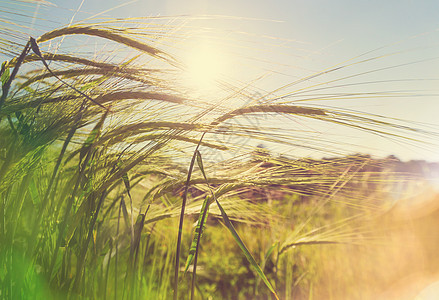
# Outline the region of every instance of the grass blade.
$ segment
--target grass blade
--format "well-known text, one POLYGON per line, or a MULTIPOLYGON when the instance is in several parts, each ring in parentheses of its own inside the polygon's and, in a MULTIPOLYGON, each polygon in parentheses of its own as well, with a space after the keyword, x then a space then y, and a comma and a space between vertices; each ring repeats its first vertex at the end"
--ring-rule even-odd
POLYGON ((268 280, 263 271, 259 266, 241 239, 235 229, 229 218, 217 199, 215 199, 217 205, 221 212, 221 214, 226 226, 232 234, 235 240, 247 259, 254 268, 258 274, 259 276, 264 282, 269 289, 274 295, 277 300, 279 300, 279 299, 274 289, 271 284, 268 280))
MULTIPOLYGON (((209 184, 206 174, 204 170, 203 161, 200 151, 197 149, 195 152, 197 158, 197 162, 205 179, 213 198, 218 206, 219 210, 221 211, 221 215, 227 228, 230 232, 241 250, 249 262, 253 267, 255 269, 259 276, 268 288, 278 300, 280 300, 270 282, 265 275, 263 270, 262 270, 245 245, 226 213, 216 197, 215 194, 209 184)), ((194 275, 192 283, 192 299, 193 297, 194 286, 195 276, 195 264, 194 266, 194 275)), ((272 246, 273 250, 275 248, 272 246)), ((197 253, 195 253, 196 258, 197 253)))
MULTIPOLYGON (((198 165, 202 172, 208 186, 212 194, 212 196, 216 202, 226 226, 232 234, 232 235, 245 256, 269 289, 272 292, 276 299, 279 299, 274 289, 271 284, 268 280, 263 271, 259 266, 247 248, 235 229, 228 216, 216 197, 208 182, 207 178, 205 174, 204 167, 202 161, 201 153, 196 149, 196 154, 198 165)), ((194 275, 195 273, 195 265, 194 267, 194 275)), ((192 296, 193 294, 193 286, 192 288, 192 296)))
MULTIPOLYGON (((261 269, 264 270, 266 263, 268 259, 274 250, 275 248, 279 246, 279 242, 274 242, 267 251, 264 257, 264 259, 261 265, 261 269)), ((256 278, 255 289, 256 295, 258 292, 258 288, 260 283, 261 277, 256 278)))
POLYGON ((180 216, 177 243, 176 258, 174 278, 174 292, 173 299, 176 300, 178 299, 178 281, 179 263, 180 249, 183 226, 184 215, 187 198, 187 195, 189 187, 194 164, 198 149, 206 133, 203 133, 196 148, 192 157, 188 172, 187 179, 185 185, 185 189, 183 194, 182 205, 180 216))

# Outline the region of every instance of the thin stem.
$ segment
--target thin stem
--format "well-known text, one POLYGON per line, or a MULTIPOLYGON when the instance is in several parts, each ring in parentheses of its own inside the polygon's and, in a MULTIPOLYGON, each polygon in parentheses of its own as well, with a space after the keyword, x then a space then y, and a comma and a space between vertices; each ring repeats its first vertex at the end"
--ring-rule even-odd
POLYGON ((190 180, 192 173, 196 157, 196 154, 206 133, 205 131, 201 137, 197 145, 195 150, 188 170, 188 174, 182 199, 182 204, 180 216, 178 235, 177 243, 176 258, 174 278, 174 295, 173 299, 176 300, 178 299, 178 283, 179 265, 180 253, 181 239, 183 227, 184 214, 187 200, 187 196, 188 190, 190 184, 190 180))

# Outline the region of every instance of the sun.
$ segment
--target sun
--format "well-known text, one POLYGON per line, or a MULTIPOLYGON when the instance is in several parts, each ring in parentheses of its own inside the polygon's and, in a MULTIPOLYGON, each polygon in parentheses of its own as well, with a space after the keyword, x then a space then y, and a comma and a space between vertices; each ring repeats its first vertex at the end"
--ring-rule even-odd
POLYGON ((211 92, 219 89, 219 80, 225 75, 228 70, 228 62, 226 54, 224 52, 210 44, 203 43, 196 45, 187 52, 187 56, 184 60, 186 66, 185 79, 185 83, 190 88, 195 89, 199 92, 203 93, 207 92, 211 92))

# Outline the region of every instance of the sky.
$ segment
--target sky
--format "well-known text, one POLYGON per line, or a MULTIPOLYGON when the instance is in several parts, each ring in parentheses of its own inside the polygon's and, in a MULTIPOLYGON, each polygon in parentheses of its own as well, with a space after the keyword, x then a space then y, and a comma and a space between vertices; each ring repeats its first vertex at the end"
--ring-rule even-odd
MULTIPOLYGON (((92 17, 110 17, 199 16, 203 15, 216 16, 206 20, 193 20, 188 24, 194 27, 213 28, 207 33, 217 41, 208 46, 218 51, 216 60, 224 62, 219 67, 228 79, 249 82, 262 75, 269 73, 264 80, 257 83, 262 94, 299 79, 340 64, 369 60, 305 82, 308 86, 328 82, 324 87, 344 85, 343 87, 326 90, 327 93, 386 92, 374 97, 320 102, 314 103, 335 106, 408 120, 418 127, 439 132, 439 119, 436 115, 439 110, 439 1, 389 0, 385 1, 319 0, 310 1, 284 0, 261 1, 257 0, 225 0, 221 1, 207 0, 147 0, 129 1, 103 0, 52 0, 50 6, 32 5, 20 9, 37 17, 28 25, 30 35, 37 36, 43 32, 69 23, 92 17), (397 92, 399 96, 386 97, 391 92, 397 92), (376 82, 369 84, 357 83, 376 82)), ((316 123, 306 125, 323 138, 331 134, 338 135, 340 141, 358 146, 349 146, 352 152, 372 153, 378 156, 395 155, 405 160, 414 159, 439 160, 439 146, 408 144, 327 124, 316 123)), ((17 18, 3 12, 17 7, 15 1, 1 1, 0 18, 17 18)), ((296 85, 275 94, 280 95, 300 89, 301 85, 296 85)), ((196 46, 205 34, 194 33, 193 41, 196 46)), ((430 142, 439 144, 439 139, 432 136, 430 142)), ((315 154, 310 150, 302 155, 311 156, 315 154)), ((181 55, 183 60, 191 58, 181 55)))

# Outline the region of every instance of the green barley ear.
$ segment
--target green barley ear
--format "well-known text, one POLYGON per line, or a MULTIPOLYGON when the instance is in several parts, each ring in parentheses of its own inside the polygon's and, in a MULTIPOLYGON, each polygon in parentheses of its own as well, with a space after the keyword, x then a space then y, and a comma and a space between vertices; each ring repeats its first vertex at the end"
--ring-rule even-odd
POLYGON ((122 211, 125 224, 126 227, 129 228, 131 227, 129 218, 128 213, 124 199, 123 195, 121 198, 121 202, 120 203, 122 211))
POLYGON ((188 270, 190 265, 193 261, 195 253, 199 246, 199 242, 201 238, 205 225, 205 219, 206 221, 208 215, 209 207, 213 200, 211 197, 207 196, 204 201, 202 205, 197 223, 195 230, 193 239, 190 247, 189 252, 188 258, 187 258, 185 267, 184 274, 186 274, 188 270))
MULTIPOLYGON (((131 236, 131 245, 133 245, 134 241, 134 229, 133 210, 133 201, 131 195, 131 186, 129 178, 127 173, 125 171, 122 175, 122 179, 124 183, 128 196, 130 200, 131 211, 130 226, 127 226, 130 228, 131 236)), ((120 160, 119 159, 118 163, 120 170, 121 168, 122 164, 120 160)), ((126 209, 125 202, 123 206, 124 208, 124 217, 125 215, 126 209)))
POLYGON ((0 77, 0 81, 2 82, 2 86, 4 86, 9 79, 10 77, 10 72, 9 67, 7 67, 9 63, 8 61, 4 61, 1 66, 0 77))
POLYGON ((102 115, 100 119, 88 136, 84 144, 84 147, 89 147, 96 142, 98 138, 100 135, 104 122, 108 115, 108 111, 109 112, 107 109, 102 115))
POLYGON ((109 110, 106 110, 102 115, 98 122, 97 123, 91 131, 87 137, 82 147, 82 149, 80 149, 80 162, 83 159, 95 144, 100 136, 101 132, 104 122, 108 115, 109 110))
POLYGON ((196 149, 196 155, 197 163, 202 173, 204 178, 206 181, 207 183, 207 177, 204 170, 204 166, 202 160, 201 154, 198 149, 197 151, 196 149))

